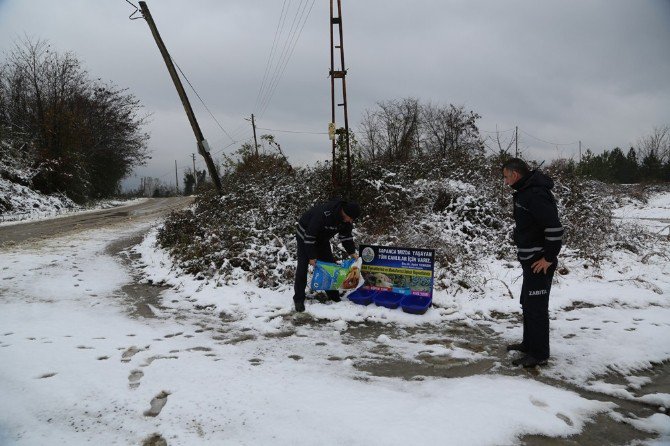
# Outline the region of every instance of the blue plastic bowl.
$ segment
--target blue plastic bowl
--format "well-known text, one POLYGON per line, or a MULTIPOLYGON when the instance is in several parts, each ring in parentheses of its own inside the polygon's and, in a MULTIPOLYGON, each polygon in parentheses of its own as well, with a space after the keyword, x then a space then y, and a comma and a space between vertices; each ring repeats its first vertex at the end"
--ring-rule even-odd
POLYGON ((411 295, 407 295, 401 300, 400 305, 403 311, 408 313, 415 314, 424 314, 432 304, 432 298, 423 296, 411 295))
POLYGON ((406 296, 404 294, 396 293, 389 291, 380 291, 375 295, 373 296, 373 300, 376 305, 392 309, 396 309, 400 304, 401 300, 406 296))
POLYGON ((360 288, 350 293, 347 297, 350 301, 356 304, 363 305, 368 305, 372 303, 374 297, 377 293, 377 291, 363 288, 360 288))

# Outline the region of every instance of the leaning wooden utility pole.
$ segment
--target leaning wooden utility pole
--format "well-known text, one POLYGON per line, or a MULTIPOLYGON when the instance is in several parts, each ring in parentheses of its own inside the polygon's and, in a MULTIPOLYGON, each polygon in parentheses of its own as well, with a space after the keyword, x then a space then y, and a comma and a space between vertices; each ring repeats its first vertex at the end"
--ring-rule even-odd
MULTIPOLYGON (((347 173, 347 181, 346 183, 347 191, 351 191, 351 171, 350 148, 346 86, 346 76, 347 72, 345 65, 343 41, 341 0, 337 0, 337 17, 334 16, 334 0, 330 0, 330 33, 331 49, 330 53, 331 63, 330 73, 331 83, 331 123, 336 129, 335 122, 335 109, 336 105, 335 96, 335 79, 341 79, 343 101, 336 106, 343 106, 346 151, 347 173), (339 49, 340 55, 340 70, 335 70, 335 48, 339 49), (334 29, 337 24, 338 29, 339 39, 339 45, 335 45, 334 38, 334 29)), ((332 141, 332 179, 335 186, 338 186, 336 155, 337 136, 332 141)))
POLYGON ((253 130, 254 139, 255 147, 255 154, 257 158, 259 154, 258 151, 258 145, 257 141, 256 130, 255 119, 254 114, 251 115, 251 119, 253 130))
POLYGON ((176 192, 178 196, 179 194, 179 190, 178 173, 177 160, 175 160, 175 176, 176 182, 175 181, 176 192))
POLYGON ((198 177, 196 169, 195 160, 195 155, 193 152, 192 156, 193 166, 193 170, 194 186, 197 186, 198 177))
POLYGON ((222 186, 215 165, 211 156, 209 146, 199 126, 183 86, 175 68, 171 58, 164 44, 155 24, 145 1, 140 1, 139 4, 144 18, 148 24, 176 88, 194 133, 196 138, 198 151, 205 160, 209 173, 219 194, 222 194, 222 186))

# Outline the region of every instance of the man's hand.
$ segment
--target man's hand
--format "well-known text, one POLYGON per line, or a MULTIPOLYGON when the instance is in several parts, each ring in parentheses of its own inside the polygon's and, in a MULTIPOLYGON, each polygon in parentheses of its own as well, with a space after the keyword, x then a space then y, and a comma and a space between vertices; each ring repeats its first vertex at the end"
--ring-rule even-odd
POLYGON ((314 266, 316 265, 316 259, 309 259, 309 265, 314 266))
POLYGON ((533 273, 538 273, 542 272, 546 274, 548 269, 552 264, 554 262, 548 262, 546 259, 542 258, 532 264, 531 266, 533 273))
POLYGON ((356 259, 356 261, 359 257, 359 256, 356 252, 351 254, 350 253, 350 258, 356 259))

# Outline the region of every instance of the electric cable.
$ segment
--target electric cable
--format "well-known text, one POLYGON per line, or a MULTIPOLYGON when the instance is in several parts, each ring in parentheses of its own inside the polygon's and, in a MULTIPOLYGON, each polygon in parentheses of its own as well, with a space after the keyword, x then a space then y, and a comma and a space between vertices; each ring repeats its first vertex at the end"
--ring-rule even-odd
MULTIPOLYGON (((260 99, 265 87, 266 80, 272 66, 272 64, 275 53, 276 44, 278 40, 278 36, 280 38, 283 31, 283 23, 285 22, 285 18, 288 13, 288 9, 286 9, 287 0, 284 0, 282 7, 282 9, 275 33, 273 41, 268 59, 266 63, 265 70, 261 84, 256 99, 253 109, 255 110, 259 104, 260 99), (286 16, 284 13, 286 10, 286 16)), ((290 0, 289 1, 289 6, 290 8, 290 0)))
POLYGON ((293 32, 293 37, 289 36, 289 40, 286 42, 293 42, 287 47, 287 52, 285 53, 284 61, 276 75, 272 84, 271 82, 271 89, 264 104, 262 106, 262 110, 258 116, 262 118, 270 103, 276 91, 278 85, 294 52, 303 30, 314 6, 315 0, 313 0, 308 10, 307 9, 308 0, 305 3, 299 18, 297 26, 293 32))
POLYGON ((212 118, 217 124, 220 129, 231 139, 234 143, 235 141, 230 135, 223 127, 216 117, 213 114, 209 108, 194 87, 188 78, 177 63, 171 55, 170 58, 186 81, 198 98, 204 107, 212 118))
MULTIPOLYGON (((300 0, 300 2, 293 17, 286 39, 283 43, 282 47, 273 70, 261 101, 260 102, 259 109, 263 109, 263 104, 266 102, 273 87, 276 79, 287 54, 288 54, 287 48, 292 40, 296 29, 297 29, 296 23, 299 23, 298 18, 300 15, 300 10, 303 6, 303 3, 309 0, 300 0)), ((288 17, 288 10, 287 15, 288 17)))
POLYGON ((329 133, 327 132, 320 132, 308 131, 286 130, 274 129, 259 127, 255 127, 258 129, 271 131, 276 132, 284 133, 301 134, 309 134, 322 135, 326 135, 329 133))
POLYGON ((309 10, 306 15, 304 15, 307 5, 307 0, 300 15, 297 26, 300 26, 300 31, 296 26, 296 30, 291 38, 292 42, 287 48, 287 52, 282 64, 275 78, 260 115, 260 117, 263 117, 276 91, 278 85, 282 78, 288 64, 294 52, 307 20, 313 7, 315 0, 313 0, 309 10), (302 20, 302 25, 299 24, 302 20))
POLYGON ((520 129, 519 130, 520 132, 525 134, 530 137, 542 142, 552 145, 559 146, 567 146, 574 145, 579 143, 579 141, 575 141, 570 143, 558 143, 544 140, 544 139, 539 138, 520 129))
POLYGON ((505 133, 511 131, 513 131, 517 128, 510 128, 512 129, 501 130, 491 131, 483 130, 479 129, 479 132, 494 134, 501 133, 505 133))

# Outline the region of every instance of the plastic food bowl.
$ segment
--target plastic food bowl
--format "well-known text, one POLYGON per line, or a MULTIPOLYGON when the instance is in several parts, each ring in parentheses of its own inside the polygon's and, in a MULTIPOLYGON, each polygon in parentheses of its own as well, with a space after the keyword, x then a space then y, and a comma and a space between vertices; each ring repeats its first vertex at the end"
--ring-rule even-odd
POLYGON ((403 311, 408 313, 415 314, 424 314, 432 304, 432 299, 431 297, 412 295, 407 295, 401 300, 400 305, 403 311))
POLYGON ((373 296, 373 300, 376 305, 392 309, 397 309, 401 301, 405 295, 400 293, 396 293, 389 291, 380 291, 373 296))
POLYGON ((372 303, 374 297, 377 293, 377 291, 364 288, 360 288, 350 293, 347 297, 350 301, 356 304, 363 305, 368 305, 372 303))

